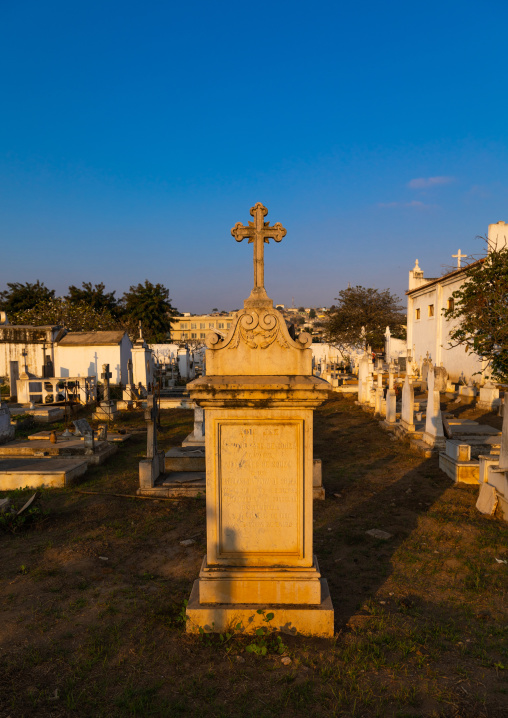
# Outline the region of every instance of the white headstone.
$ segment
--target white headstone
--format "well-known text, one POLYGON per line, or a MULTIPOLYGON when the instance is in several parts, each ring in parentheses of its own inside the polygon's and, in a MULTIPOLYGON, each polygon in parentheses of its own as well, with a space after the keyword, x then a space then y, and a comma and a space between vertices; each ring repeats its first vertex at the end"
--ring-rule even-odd
POLYGON ((394 377, 396 370, 395 364, 391 363, 389 367, 389 384, 387 393, 386 398, 386 421, 389 423, 395 423, 396 419, 396 393, 394 389, 394 377))
POLYGON ((444 432, 440 404, 440 394, 436 387, 434 368, 430 361, 428 373, 428 394, 426 418, 424 441, 430 445, 434 445, 437 441, 444 443, 444 432))
POLYGON ((383 384, 383 376, 381 368, 378 365, 377 374, 377 385, 375 397, 375 414, 382 414, 382 407, 384 395, 383 384))
POLYGON ((478 408, 493 408, 499 404, 499 390, 491 381, 487 381, 484 386, 480 388, 479 395, 479 400, 477 404, 478 408))
POLYGON ((412 384, 408 375, 406 374, 402 392, 401 424, 406 431, 415 431, 414 420, 414 390, 412 384))

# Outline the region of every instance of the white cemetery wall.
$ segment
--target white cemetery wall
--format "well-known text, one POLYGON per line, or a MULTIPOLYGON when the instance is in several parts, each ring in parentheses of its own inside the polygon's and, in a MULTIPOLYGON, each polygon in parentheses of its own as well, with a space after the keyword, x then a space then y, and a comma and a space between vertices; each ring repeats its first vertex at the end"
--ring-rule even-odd
POLYGON ((58 331, 58 329, 37 327, 26 327, 11 325, 1 325, 0 330, 0 377, 11 377, 11 367, 13 363, 18 365, 18 379, 24 370, 25 358, 29 373, 39 376, 41 375, 46 355, 49 355, 54 363, 54 339, 58 331), (26 358, 22 355, 23 351, 27 352, 26 358))

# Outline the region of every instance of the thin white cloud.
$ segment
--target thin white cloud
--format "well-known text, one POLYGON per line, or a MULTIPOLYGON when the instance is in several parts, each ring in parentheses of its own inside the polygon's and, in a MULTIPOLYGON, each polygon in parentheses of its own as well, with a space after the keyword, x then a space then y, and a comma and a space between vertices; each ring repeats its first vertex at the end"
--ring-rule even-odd
POLYGON ((419 208, 417 209, 427 208, 432 206, 419 201, 414 200, 409 202, 398 202, 382 203, 378 203, 378 207, 383 208, 419 208))
POLYGON ((424 177, 412 179, 407 185, 412 189, 424 189, 432 187, 438 185, 443 185, 448 184, 453 182, 455 178, 450 176, 437 176, 435 177, 430 177, 424 178, 424 177))
POLYGON ((491 196, 491 194, 487 187, 482 185, 473 185, 469 191, 469 194, 472 195, 477 196, 481 198, 487 198, 491 196))

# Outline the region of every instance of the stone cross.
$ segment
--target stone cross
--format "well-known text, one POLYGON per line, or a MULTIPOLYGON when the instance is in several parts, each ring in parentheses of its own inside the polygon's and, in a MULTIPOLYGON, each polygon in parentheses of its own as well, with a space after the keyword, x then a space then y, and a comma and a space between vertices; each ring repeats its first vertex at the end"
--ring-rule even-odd
POLYGON ((109 391, 110 387, 109 384, 109 380, 112 376, 112 374, 109 370, 109 364, 103 364, 102 366, 103 372, 100 377, 104 380, 104 401, 109 401, 110 399, 109 391))
POLYGON ((24 359, 24 374, 28 374, 28 370, 27 359, 28 353, 25 347, 22 352, 22 355, 24 359))
POLYGON ((249 221, 247 227, 237 222, 230 232, 237 242, 241 242, 244 238, 248 238, 249 243, 254 243, 254 287, 251 295, 266 297, 266 293, 264 287, 264 243, 269 243, 270 238, 279 243, 288 231, 278 222, 270 228, 269 222, 265 222, 264 218, 268 213, 267 209, 262 203, 258 202, 250 209, 250 213, 255 221, 249 221))
POLYGON ((466 254, 461 254, 461 250, 459 249, 457 254, 456 255, 452 255, 452 258, 457 258, 457 268, 461 269, 461 259, 466 258, 469 256, 466 254))
POLYGON ((153 394, 149 394, 147 397, 147 405, 144 413, 144 417, 147 424, 147 458, 153 458, 157 456, 157 429, 156 427, 158 415, 158 404, 157 397, 153 394))
POLYGON ((140 319, 138 323, 139 331, 139 339, 140 341, 144 341, 142 331, 142 322, 140 319))

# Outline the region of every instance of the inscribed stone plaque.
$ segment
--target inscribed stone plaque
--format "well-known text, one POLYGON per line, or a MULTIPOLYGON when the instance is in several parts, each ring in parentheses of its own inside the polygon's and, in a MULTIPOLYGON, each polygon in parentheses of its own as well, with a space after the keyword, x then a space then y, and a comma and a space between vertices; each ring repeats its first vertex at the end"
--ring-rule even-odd
POLYGON ((297 421, 227 420, 220 422, 218 435, 219 449, 218 483, 219 495, 219 555, 223 557, 258 556, 264 555, 281 556, 301 556, 303 552, 303 510, 303 421, 297 421))

